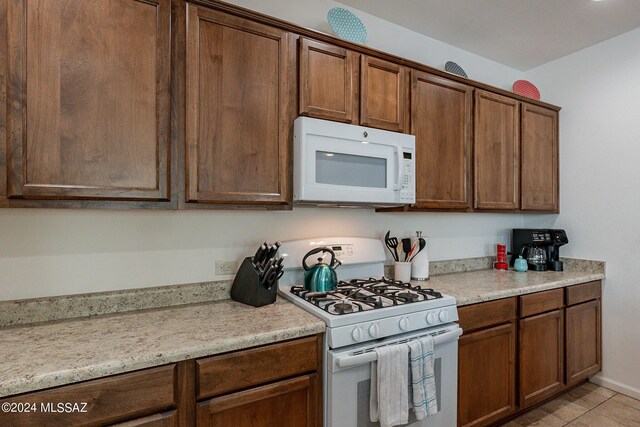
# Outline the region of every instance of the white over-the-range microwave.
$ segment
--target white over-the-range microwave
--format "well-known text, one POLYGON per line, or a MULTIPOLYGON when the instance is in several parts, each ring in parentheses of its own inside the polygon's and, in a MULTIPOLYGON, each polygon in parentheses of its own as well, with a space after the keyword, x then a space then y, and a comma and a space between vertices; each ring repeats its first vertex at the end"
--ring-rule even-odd
POLYGON ((299 116, 294 122, 294 203, 321 206, 361 206, 382 207, 415 204, 415 137, 411 135, 299 116))

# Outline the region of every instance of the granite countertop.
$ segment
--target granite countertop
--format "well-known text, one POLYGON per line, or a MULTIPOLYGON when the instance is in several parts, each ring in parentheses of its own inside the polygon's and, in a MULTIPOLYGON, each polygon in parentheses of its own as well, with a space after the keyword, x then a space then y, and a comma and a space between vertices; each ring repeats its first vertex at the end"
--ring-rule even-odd
POLYGON ((605 277, 603 273, 596 271, 535 272, 533 271, 523 272, 496 270, 490 269, 437 275, 432 277, 427 281, 411 281, 412 284, 433 288, 438 291, 455 297, 458 306, 462 306, 487 301, 519 295, 537 292, 601 279, 605 277))
POLYGON ((0 397, 77 382, 150 367, 325 332, 325 323, 279 297, 275 304, 255 308, 228 300, 82 318, 38 324, 0 328, 0 397))

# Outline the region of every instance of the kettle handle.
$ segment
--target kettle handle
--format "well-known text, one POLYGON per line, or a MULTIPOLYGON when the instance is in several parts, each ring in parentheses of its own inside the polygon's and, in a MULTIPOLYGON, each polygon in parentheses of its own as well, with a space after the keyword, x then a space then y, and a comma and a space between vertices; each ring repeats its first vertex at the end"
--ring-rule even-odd
POLYGON ((306 263, 306 259, 310 256, 319 253, 330 253, 331 255, 331 260, 329 264, 330 266, 334 264, 335 260, 335 255, 334 251, 327 247, 317 247, 308 252, 303 258, 302 264, 305 271, 309 271, 310 268, 308 267, 306 263))

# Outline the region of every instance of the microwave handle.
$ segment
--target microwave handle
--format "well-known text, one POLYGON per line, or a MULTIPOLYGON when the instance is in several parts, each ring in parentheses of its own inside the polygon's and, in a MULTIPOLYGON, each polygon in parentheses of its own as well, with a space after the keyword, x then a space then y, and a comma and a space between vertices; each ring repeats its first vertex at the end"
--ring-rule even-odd
POLYGON ((393 188, 395 192, 396 191, 399 191, 401 187, 401 182, 403 170, 402 153, 397 147, 396 148, 395 146, 394 151, 396 157, 396 161, 397 173, 396 180, 393 188))

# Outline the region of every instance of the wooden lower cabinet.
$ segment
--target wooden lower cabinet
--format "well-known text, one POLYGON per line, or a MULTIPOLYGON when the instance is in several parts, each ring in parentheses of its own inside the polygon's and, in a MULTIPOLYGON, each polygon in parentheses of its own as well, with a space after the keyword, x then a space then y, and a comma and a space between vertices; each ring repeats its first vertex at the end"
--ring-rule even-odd
POLYGON ((208 400, 198 403, 196 411, 196 426, 201 427, 225 427, 229 426, 244 427, 310 427, 317 426, 318 412, 322 410, 317 404, 319 389, 318 374, 312 374, 297 377, 208 400))
POLYGON ((182 415, 180 405, 188 391, 183 380, 188 371, 183 368, 188 362, 178 363, 79 383, 20 395, 4 399, 0 398, 1 402, 36 404, 37 411, 22 413, 0 412, 0 425, 95 426, 129 421, 123 425, 136 426, 153 426, 178 425, 178 416, 182 415), (78 412, 53 412, 42 408, 56 407, 60 403, 78 403, 78 412))
POLYGON ((0 426, 44 425, 49 426, 97 426, 110 425, 133 427, 248 426, 255 427, 320 427, 322 423, 322 334, 311 336, 198 359, 192 359, 172 364, 4 398, 0 398, 0 404, 34 404, 38 411, 19 413, 0 411, 0 426), (41 405, 50 405, 56 410, 58 402, 78 403, 85 412, 44 412, 41 405))
POLYGON ((520 407, 526 407, 556 393, 564 388, 564 337, 563 310, 555 310, 547 313, 519 320, 519 383, 520 407))
POLYGON ((601 370, 601 301, 598 299, 566 308, 566 379, 567 385, 576 384, 601 370))
POLYGON ((458 426, 481 426, 490 424, 511 414, 515 409, 515 380, 516 326, 515 322, 501 325, 463 335, 459 342, 459 355, 458 426))
POLYGON ((464 332, 459 342, 458 403, 458 426, 482 426, 495 425, 514 417, 584 381, 601 370, 602 350, 601 319, 601 281, 596 281, 568 287, 459 307, 459 323, 464 332))

